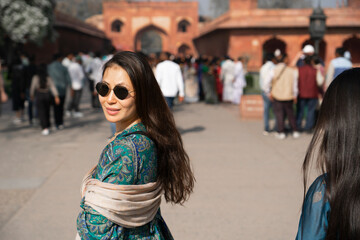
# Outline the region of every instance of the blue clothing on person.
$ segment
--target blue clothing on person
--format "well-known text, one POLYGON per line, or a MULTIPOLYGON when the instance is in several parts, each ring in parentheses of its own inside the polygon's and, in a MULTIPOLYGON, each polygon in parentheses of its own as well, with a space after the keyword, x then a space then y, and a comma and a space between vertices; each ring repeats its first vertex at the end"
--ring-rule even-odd
POLYGON ((301 215, 299 223, 298 232, 295 240, 323 240, 325 239, 328 226, 328 219, 330 212, 330 205, 326 196, 326 184, 325 179, 327 178, 327 174, 323 174, 316 179, 312 184, 307 192, 303 206, 301 215))
POLYGON ((328 87, 331 83, 339 74, 348 69, 352 68, 352 63, 347 58, 343 57, 338 57, 330 61, 330 63, 327 71, 326 82, 326 87, 328 87))
POLYGON ((54 61, 50 64, 49 64, 47 69, 49 75, 52 79, 57 89, 59 96, 64 96, 66 95, 67 87, 71 85, 71 81, 70 76, 66 67, 65 67, 58 61, 54 61))
POLYGON ((339 57, 334 59, 333 59, 330 64, 332 64, 334 68, 334 73, 333 78, 335 78, 341 73, 346 70, 351 68, 352 67, 352 63, 347 59, 344 57, 339 57))
MULTIPOLYGON (((270 123, 269 125, 270 117, 270 111, 272 108, 272 103, 268 96, 267 95, 264 91, 262 91, 262 95, 264 103, 264 111, 263 115, 264 117, 264 129, 266 132, 270 132, 270 123)), ((273 128, 276 130, 276 127, 273 128)))

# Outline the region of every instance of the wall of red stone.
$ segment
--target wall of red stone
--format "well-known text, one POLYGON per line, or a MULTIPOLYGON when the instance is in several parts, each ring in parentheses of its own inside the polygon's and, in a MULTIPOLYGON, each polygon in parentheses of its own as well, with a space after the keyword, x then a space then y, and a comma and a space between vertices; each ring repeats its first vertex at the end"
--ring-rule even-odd
POLYGON ((103 15, 105 31, 106 35, 111 39, 115 47, 118 49, 135 51, 139 45, 138 42, 142 32, 144 32, 148 29, 153 29, 159 32, 163 41, 163 51, 177 53, 179 47, 184 44, 188 45, 193 53, 195 50, 192 40, 198 33, 198 2, 129 2, 123 1, 121 2, 103 2, 103 15), (121 20, 124 24, 122 31, 118 33, 111 31, 111 23, 117 19, 121 20), (178 32, 178 23, 184 19, 188 21, 190 25, 186 33, 178 32))
MULTIPOLYGON (((200 54, 212 55, 217 56, 222 56, 226 54, 234 58, 241 56, 247 57, 249 61, 247 66, 249 71, 258 71, 263 63, 263 44, 274 37, 286 43, 286 52, 289 56, 291 60, 300 52, 305 41, 309 40, 308 30, 303 28, 304 29, 277 29, 229 30, 219 30, 199 38, 195 40, 196 46, 200 54), (222 46, 215 49, 213 46, 222 46), (226 42, 228 38, 228 44, 226 42)), ((360 30, 352 29, 329 29, 324 37, 325 46, 325 50, 322 57, 327 67, 329 63, 335 56, 334 53, 336 48, 343 46, 344 41, 354 36, 353 32, 360 32, 360 30)), ((360 34, 357 34, 357 38, 359 38, 360 34)))

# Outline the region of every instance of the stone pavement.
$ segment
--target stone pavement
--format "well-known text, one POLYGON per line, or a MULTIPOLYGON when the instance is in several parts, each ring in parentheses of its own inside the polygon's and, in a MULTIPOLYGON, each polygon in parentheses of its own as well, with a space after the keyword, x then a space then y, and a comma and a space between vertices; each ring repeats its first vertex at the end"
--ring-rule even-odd
MULTIPOLYGON (((303 135, 296 140, 289 137, 284 140, 277 140, 272 136, 262 136, 262 121, 245 121, 240 119, 238 108, 232 105, 209 105, 198 103, 177 106, 174 113, 178 127, 183 137, 185 147, 191 159, 197 181, 193 194, 184 206, 175 206, 162 202, 162 214, 176 240, 216 240, 221 239, 268 240, 295 239, 303 195, 301 172, 301 165, 311 136, 303 135)), ((106 145, 110 132, 110 127, 104 118, 102 112, 93 110, 88 105, 82 104, 85 117, 77 119, 66 118, 66 129, 54 132, 48 136, 41 136, 39 127, 30 127, 26 124, 16 125, 11 124, 11 116, 9 106, 5 106, 5 113, 0 119, 0 239, 7 240, 33 239, 38 240, 55 240, 74 239, 76 228, 76 218, 79 211, 80 193, 79 189, 83 175, 97 162, 102 148, 106 145)))

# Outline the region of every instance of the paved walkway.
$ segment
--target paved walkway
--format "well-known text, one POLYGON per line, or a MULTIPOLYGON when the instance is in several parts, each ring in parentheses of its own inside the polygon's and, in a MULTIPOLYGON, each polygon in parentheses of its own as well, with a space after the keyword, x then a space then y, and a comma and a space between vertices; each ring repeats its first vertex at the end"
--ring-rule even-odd
MULTIPOLYGON (((175 116, 178 127, 182 134, 185 146, 191 159, 197 181, 193 194, 185 206, 175 206, 162 202, 162 213, 176 240, 217 240, 221 239, 268 240, 295 239, 302 200, 301 165, 310 136, 304 135, 297 139, 276 140, 273 136, 262 136, 262 121, 244 121, 239 118, 237 107, 230 105, 208 105, 201 103, 197 104, 176 106, 175 116)), ((16 126, 11 124, 8 111, 0 120, 0 239, 13 240, 27 239, 42 240, 61 240, 74 238, 76 229, 75 221, 79 210, 80 195, 79 190, 82 177, 97 161, 102 149, 106 144, 110 133, 110 126, 105 120, 101 111, 94 111, 85 104, 82 109, 86 117, 77 119, 67 119, 66 128, 47 136, 40 136, 40 128, 29 127, 25 124, 16 126)))

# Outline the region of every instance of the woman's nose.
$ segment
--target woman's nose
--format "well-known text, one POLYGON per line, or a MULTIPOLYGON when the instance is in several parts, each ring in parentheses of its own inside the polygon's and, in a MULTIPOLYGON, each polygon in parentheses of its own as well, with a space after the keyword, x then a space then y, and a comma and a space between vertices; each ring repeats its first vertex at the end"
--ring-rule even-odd
POLYGON ((116 103, 116 97, 113 90, 110 90, 110 92, 107 97, 108 104, 109 103, 116 103))

